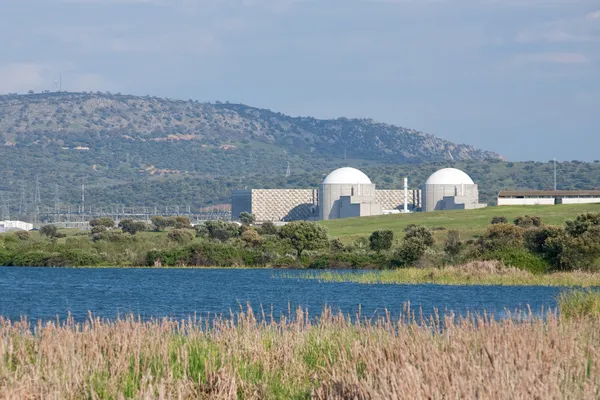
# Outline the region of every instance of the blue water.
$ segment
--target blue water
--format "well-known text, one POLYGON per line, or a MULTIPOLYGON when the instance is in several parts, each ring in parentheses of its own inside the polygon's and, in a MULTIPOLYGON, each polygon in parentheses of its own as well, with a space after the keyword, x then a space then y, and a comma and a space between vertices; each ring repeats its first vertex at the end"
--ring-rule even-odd
MULTIPOLYGON (((434 285, 364 285, 349 283, 322 283, 312 280, 276 278, 280 271, 261 269, 90 269, 53 268, 20 268, 0 267, 0 315, 14 320, 23 317, 33 320, 63 320, 70 313, 78 322, 87 319, 90 311, 96 316, 112 319, 130 312, 143 318, 163 317, 186 318, 191 316, 204 317, 238 311, 249 302, 257 314, 261 306, 275 317, 301 306, 314 316, 318 316, 325 305, 354 316, 360 308, 362 317, 384 316, 386 308, 393 316, 399 316, 405 303, 409 301, 413 310, 429 315, 436 309, 441 313, 452 310, 458 314, 487 312, 498 318, 506 317, 506 312, 527 311, 528 305, 535 314, 556 306, 556 298, 561 289, 546 287, 448 286, 434 285)), ((293 270, 285 274, 295 274, 293 270)))

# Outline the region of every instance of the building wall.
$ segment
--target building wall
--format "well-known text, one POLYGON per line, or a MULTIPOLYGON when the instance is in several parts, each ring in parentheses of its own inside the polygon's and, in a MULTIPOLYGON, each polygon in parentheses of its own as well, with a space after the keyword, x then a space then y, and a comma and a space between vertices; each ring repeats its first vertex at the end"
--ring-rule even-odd
POLYGON ((6 231, 17 229, 18 230, 28 230, 26 231, 33 229, 33 224, 24 222, 22 221, 0 221, 0 227, 1 227, 6 231))
POLYGON ((321 220, 337 219, 341 218, 340 212, 341 198, 343 196, 375 196, 375 184, 321 184, 319 192, 319 214, 321 220))
MULTIPOLYGON (((381 204, 383 210, 402 209, 405 202, 404 190, 376 190, 375 195, 375 202, 381 204)), ((421 190, 408 190, 408 199, 409 209, 417 209, 421 208, 421 190)))
POLYGON ((248 212, 254 214, 257 222, 272 221, 314 220, 318 218, 317 209, 318 191, 313 189, 254 189, 248 190, 232 191, 232 219, 237 220, 241 212, 248 212))
POLYGON ((600 203, 600 198, 583 198, 585 197, 577 198, 571 198, 566 197, 562 198, 562 204, 585 204, 600 203))
POLYGON ((235 220, 239 220, 239 217, 242 212, 252 213, 252 190, 233 190, 232 193, 232 197, 231 204, 232 202, 231 212, 231 219, 235 221, 235 220))
POLYGON ((424 196, 423 202, 425 211, 432 211, 448 209, 450 205, 449 201, 443 199, 446 197, 457 197, 454 201, 455 204, 464 204, 464 207, 450 208, 453 209, 473 209, 482 207, 479 203, 479 198, 478 187, 475 183, 474 185, 425 185, 424 196))
MULTIPOLYGON (((555 205, 555 198, 497 198, 497 206, 514 205, 555 205)), ((563 202, 568 199, 563 199, 563 202)))

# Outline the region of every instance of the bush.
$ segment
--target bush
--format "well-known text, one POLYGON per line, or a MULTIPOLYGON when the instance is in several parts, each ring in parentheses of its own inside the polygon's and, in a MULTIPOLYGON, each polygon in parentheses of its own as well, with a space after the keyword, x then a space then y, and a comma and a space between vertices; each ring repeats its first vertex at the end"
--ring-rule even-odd
POLYGON ((226 241, 231 238, 240 236, 240 230, 238 224, 217 220, 219 221, 206 221, 205 225, 208 231, 209 237, 222 241, 226 241))
POLYGON ((30 239, 30 235, 29 232, 25 231, 16 231, 15 233, 14 231, 14 236, 15 236, 21 241, 26 241, 30 239))
POLYGON ((151 216, 151 221, 154 226, 156 231, 161 231, 165 229, 169 226, 170 222, 166 217, 160 216, 151 216))
POLYGON ((91 227, 103 227, 107 229, 110 229, 115 227, 115 221, 111 218, 105 217, 101 217, 103 218, 98 218, 92 219, 89 223, 91 227))
POLYGON ((253 214, 246 212, 241 212, 239 216, 240 222, 245 225, 250 225, 254 223, 255 221, 255 217, 253 214))
POLYGON ((396 267, 403 267, 416 266, 417 263, 424 254, 428 247, 422 239, 417 237, 410 237, 409 239, 405 238, 400 248, 395 253, 392 259, 392 265, 396 267))
POLYGON ((274 223, 270 221, 266 221, 262 223, 261 228, 261 234, 264 235, 276 235, 278 234, 278 230, 274 223))
POLYGON ((50 238, 56 238, 58 235, 58 230, 56 226, 52 225, 45 225, 40 228, 40 234, 44 236, 46 236, 50 238))
POLYGON ((527 229, 535 227, 539 227, 543 226, 543 223, 540 217, 535 216, 531 216, 525 215, 526 216, 521 216, 517 217, 514 221, 514 225, 518 226, 519 227, 527 229))
POLYGON ((507 224, 508 222, 507 218, 503 216, 494 216, 492 219, 491 224, 507 224))
POLYGON ((131 219, 125 219, 120 221, 118 226, 119 226, 124 233, 129 233, 130 235, 134 235, 138 232, 142 232, 147 230, 147 226, 144 222, 136 221, 135 221, 131 219))
POLYGON ((518 226, 509 224, 496 224, 488 226, 488 227, 486 232, 479 241, 482 251, 493 251, 510 247, 515 247, 519 248, 524 246, 524 229, 518 226))
POLYGON ((253 229, 249 229, 244 232, 241 236, 242 240, 248 245, 253 247, 257 247, 258 246, 262 243, 262 238, 259 233, 255 230, 253 229))
POLYGON ((460 255, 462 251, 464 246, 460 238, 460 233, 456 230, 451 230, 448 232, 448 236, 444 246, 444 251, 452 263, 456 261, 456 260, 460 255))
POLYGON ((425 246, 429 247, 433 246, 435 242, 432 234, 426 227, 418 225, 413 224, 409 224, 404 230, 405 234, 404 238, 405 240, 412 239, 416 239, 422 241, 425 246))
POLYGON ((96 235, 106 231, 107 230, 105 226, 101 225, 97 225, 92 227, 91 233, 92 235, 96 235))
POLYGON ((484 253, 479 258, 480 260, 487 261, 495 260, 503 262, 504 265, 514 267, 531 272, 532 273, 539 274, 548 272, 551 266, 549 262, 542 256, 531 252, 524 248, 505 248, 484 253))
POLYGON ((187 217, 183 216, 177 216, 169 218, 169 226, 171 226, 175 228, 176 229, 190 229, 192 228, 190 220, 187 217))
POLYGON ((312 222, 304 221, 294 221, 283 226, 279 233, 281 238, 289 241, 292 247, 296 250, 298 259, 300 258, 304 250, 313 250, 325 247, 328 243, 328 236, 326 228, 321 225, 312 222))
POLYGON ((384 250, 388 250, 392 247, 394 236, 393 231, 389 230, 379 230, 372 233, 369 239, 370 245, 370 249, 374 251, 379 252, 384 250))
POLYGON ((189 230, 185 229, 174 229, 168 233, 168 238, 173 241, 180 243, 186 243, 191 242, 194 238, 195 235, 189 230))

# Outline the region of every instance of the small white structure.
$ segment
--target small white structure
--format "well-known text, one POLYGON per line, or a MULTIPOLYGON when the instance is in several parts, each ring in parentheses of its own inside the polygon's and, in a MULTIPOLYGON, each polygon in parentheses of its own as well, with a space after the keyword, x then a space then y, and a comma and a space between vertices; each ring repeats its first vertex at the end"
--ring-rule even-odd
POLYGON ((361 171, 357 169, 349 167, 343 167, 332 172, 323 180, 319 190, 319 203, 320 219, 325 220, 378 215, 382 215, 382 205, 375 202, 375 184, 372 183, 368 176, 361 171))
POLYGON ((473 209, 486 207, 488 205, 479 203, 479 198, 478 185, 474 183, 467 173, 455 168, 445 168, 437 171, 428 178, 424 186, 424 211, 448 210, 457 209, 473 209))
POLYGON ((500 191, 497 198, 497 206, 524 205, 544 205, 567 204, 585 204, 600 203, 600 190, 574 191, 563 190, 551 191, 500 191))
POLYGON ((0 221, 0 233, 5 232, 20 230, 23 230, 28 231, 33 229, 33 224, 20 221, 0 221))

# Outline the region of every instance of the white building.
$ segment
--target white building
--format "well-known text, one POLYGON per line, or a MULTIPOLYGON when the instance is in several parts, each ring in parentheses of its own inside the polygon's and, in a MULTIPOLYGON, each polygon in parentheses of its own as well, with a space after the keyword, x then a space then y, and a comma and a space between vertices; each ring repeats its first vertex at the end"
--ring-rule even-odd
POLYGON ((424 186, 424 200, 423 198, 424 211, 448 210, 461 209, 474 209, 486 207, 488 205, 479 203, 479 196, 478 185, 473 182, 469 175, 459 169, 451 168, 445 168, 437 171, 429 177, 424 186))
POLYGON ((567 204, 585 204, 600 203, 600 190, 572 191, 567 190, 547 191, 541 191, 500 191, 498 195, 497 202, 497 206, 520 205, 544 205, 567 204))
POLYGON ((28 223, 20 221, 0 221, 0 233, 5 232, 7 232, 17 230, 23 230, 28 231, 33 229, 33 224, 28 223))

